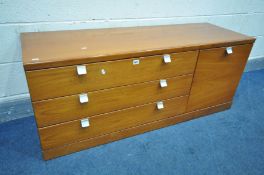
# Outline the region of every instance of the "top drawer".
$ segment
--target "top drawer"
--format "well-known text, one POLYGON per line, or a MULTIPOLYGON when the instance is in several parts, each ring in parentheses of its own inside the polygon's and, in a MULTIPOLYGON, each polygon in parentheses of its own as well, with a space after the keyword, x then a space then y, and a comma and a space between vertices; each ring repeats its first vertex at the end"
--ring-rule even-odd
POLYGON ((146 57, 142 57, 134 59, 129 59, 117 61, 110 61, 84 65, 86 68, 86 74, 78 75, 77 70, 77 66, 71 66, 31 71, 27 71, 26 74, 30 92, 32 101, 36 101, 46 99, 63 96, 77 94, 102 89, 125 85, 158 79, 193 73, 197 59, 198 51, 190 51, 186 52, 170 54, 171 62, 167 63, 164 62, 163 55, 159 55, 146 57))

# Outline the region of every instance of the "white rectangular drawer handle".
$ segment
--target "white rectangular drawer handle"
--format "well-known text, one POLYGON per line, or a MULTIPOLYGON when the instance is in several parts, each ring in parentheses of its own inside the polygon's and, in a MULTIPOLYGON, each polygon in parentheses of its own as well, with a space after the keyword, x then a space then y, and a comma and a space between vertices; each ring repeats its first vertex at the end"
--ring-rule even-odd
POLYGON ((83 94, 79 94, 79 97, 80 103, 87 103, 89 101, 88 94, 84 93, 83 94))
POLYGON ((162 101, 158 101, 160 102, 157 102, 157 109, 160 110, 164 108, 164 105, 162 101))
POLYGON ((233 52, 232 47, 227 47, 226 50, 227 55, 228 54, 232 54, 233 52))
POLYGON ((171 62, 171 58, 169 54, 164 54, 163 57, 164 63, 170 63, 171 62))
POLYGON ((89 119, 87 118, 83 119, 81 119, 81 127, 84 128, 91 126, 90 125, 89 119))
POLYGON ((160 82, 160 87, 163 88, 168 86, 166 79, 161 79, 160 82))
POLYGON ((83 75, 87 74, 86 66, 84 65, 77 65, 77 74, 79 75, 83 75))

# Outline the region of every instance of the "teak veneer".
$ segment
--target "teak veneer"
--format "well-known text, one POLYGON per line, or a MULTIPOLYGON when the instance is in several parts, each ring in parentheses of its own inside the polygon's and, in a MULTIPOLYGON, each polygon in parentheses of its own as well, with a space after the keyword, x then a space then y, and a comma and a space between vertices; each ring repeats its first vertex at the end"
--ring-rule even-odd
POLYGON ((231 107, 233 97, 244 69, 255 39, 208 23, 199 23, 195 24, 187 24, 160 26, 138 27, 65 31, 25 33, 21 34, 23 61, 43 152, 43 158, 46 160, 142 133, 227 109, 231 107))
POLYGON ((52 99, 41 101, 33 102, 33 105, 36 116, 36 119, 39 127, 43 127, 45 126, 73 120, 83 118, 83 116, 92 116, 117 110, 128 108, 132 106, 142 105, 150 102, 154 102, 171 98, 179 96, 188 95, 190 91, 192 81, 193 73, 188 75, 178 76, 177 77, 169 78, 167 80, 168 87, 164 88, 160 88, 160 81, 158 80, 131 85, 125 86, 90 92, 88 94, 89 102, 81 105, 80 104, 78 95, 75 95, 52 99))
POLYGON ((92 91, 126 85, 127 85, 154 80, 188 74, 192 74, 194 71, 197 59, 198 51, 192 51, 174 54, 171 54, 171 64, 163 64, 162 55, 158 55, 146 57, 142 57, 131 59, 127 59, 116 61, 108 61, 85 65, 88 72, 86 76, 76 76, 76 66, 70 66, 53 69, 46 69, 38 71, 27 71, 27 77, 32 101, 36 101, 46 99, 76 94, 83 92, 92 91), (136 65, 130 64, 135 60, 139 60, 140 64, 136 65), (107 76, 102 76, 101 71, 102 69, 106 70, 107 76), (66 87, 72 87, 70 88, 64 88, 66 87))

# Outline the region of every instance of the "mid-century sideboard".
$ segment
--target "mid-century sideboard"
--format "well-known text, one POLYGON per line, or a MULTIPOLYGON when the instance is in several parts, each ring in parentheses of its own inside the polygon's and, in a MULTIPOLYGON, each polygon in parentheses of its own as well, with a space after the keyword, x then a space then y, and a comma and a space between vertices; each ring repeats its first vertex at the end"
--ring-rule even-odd
POLYGON ((41 143, 44 159, 49 159, 128 137, 216 112, 230 108, 232 100, 248 58, 255 38, 241 34, 207 23, 175 25, 81 30, 71 31, 36 32, 21 34, 23 61, 41 143))

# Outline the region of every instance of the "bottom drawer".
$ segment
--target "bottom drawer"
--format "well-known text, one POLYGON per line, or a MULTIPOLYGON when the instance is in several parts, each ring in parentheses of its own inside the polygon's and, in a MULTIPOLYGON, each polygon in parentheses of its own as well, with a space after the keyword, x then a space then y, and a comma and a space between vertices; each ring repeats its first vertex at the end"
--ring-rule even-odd
POLYGON ((173 98, 163 101, 163 109, 157 109, 157 103, 152 103, 126 109, 104 114, 99 115, 88 118, 89 120, 89 127, 82 127, 81 120, 77 120, 46 127, 39 129, 40 138, 42 146, 44 150, 60 146, 85 139, 94 137, 127 128, 139 125, 145 123, 173 116, 184 113, 186 109, 187 102, 188 96, 183 96, 181 97, 173 98))

